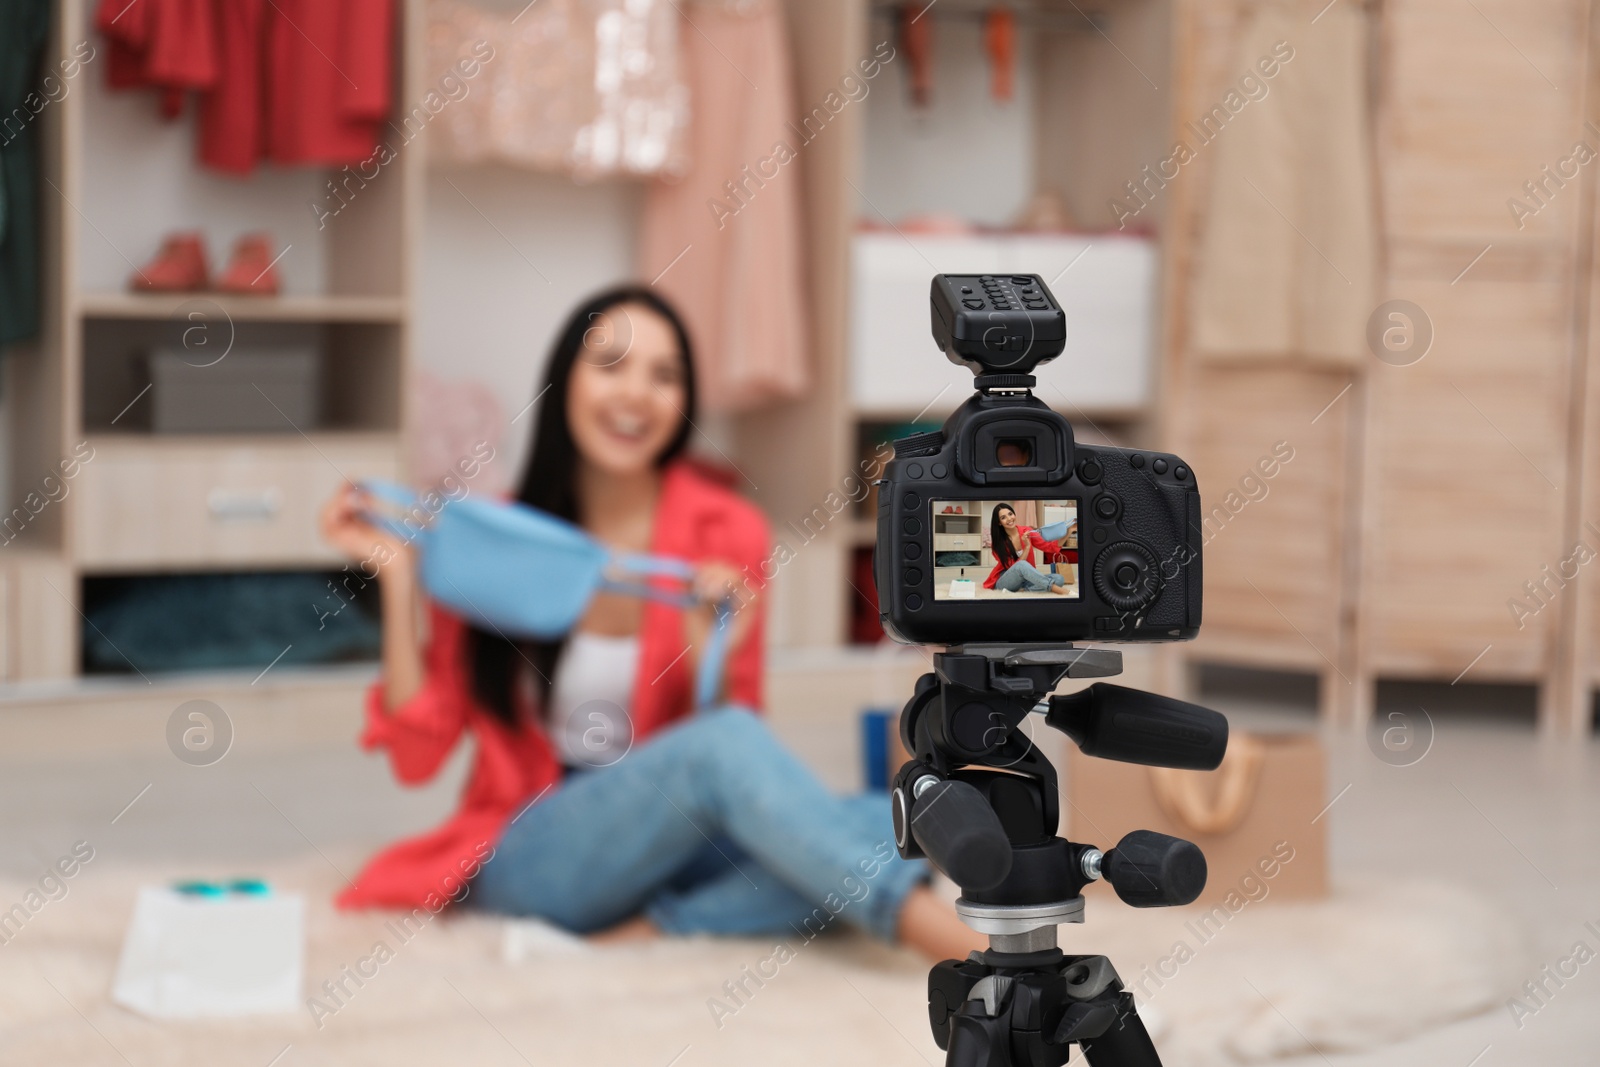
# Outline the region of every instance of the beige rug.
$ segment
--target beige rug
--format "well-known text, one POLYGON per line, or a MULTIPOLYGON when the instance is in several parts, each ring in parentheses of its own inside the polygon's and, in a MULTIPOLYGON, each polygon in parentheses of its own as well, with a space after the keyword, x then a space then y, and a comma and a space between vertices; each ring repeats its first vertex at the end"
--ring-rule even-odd
MULTIPOLYGON (((372 976, 337 1000, 323 996, 324 1012, 220 1023, 180 1024, 149 1021, 111 1004, 107 994, 136 888, 178 876, 229 876, 241 871, 142 871, 92 863, 0 949, 0 1061, 12 1067, 113 1064, 173 1067, 365 1067, 630 1064, 645 1067, 942 1063, 927 1028, 922 960, 850 935, 791 941, 792 958, 777 964, 772 941, 677 941, 504 962, 501 923, 471 916, 440 919, 403 942, 381 915, 337 915, 327 903, 339 880, 321 859, 255 873, 308 895, 307 997, 385 944, 392 958, 363 965, 372 976), (739 981, 745 967, 773 976, 731 998, 724 983, 739 981)), ((1167 1067, 1213 1067, 1314 1051, 1356 1050, 1390 1042, 1501 1003, 1524 966, 1521 944, 1491 904, 1457 889, 1413 882, 1347 886, 1329 901, 1303 905, 1269 902, 1248 906, 1219 928, 1200 931, 1191 912, 1136 912, 1113 902, 1091 900, 1088 925, 1069 932, 1067 951, 1106 952, 1148 1008, 1167 1067)), ((28 885, 0 882, 0 902, 21 901, 28 885)))

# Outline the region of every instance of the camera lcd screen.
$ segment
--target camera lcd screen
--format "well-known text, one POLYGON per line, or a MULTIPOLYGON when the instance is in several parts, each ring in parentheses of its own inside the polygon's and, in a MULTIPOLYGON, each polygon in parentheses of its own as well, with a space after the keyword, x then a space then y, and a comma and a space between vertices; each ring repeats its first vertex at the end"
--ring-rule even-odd
POLYGON ((932 502, 934 600, 986 600, 1001 599, 1080 598, 1077 499, 1034 500, 936 500, 932 502))

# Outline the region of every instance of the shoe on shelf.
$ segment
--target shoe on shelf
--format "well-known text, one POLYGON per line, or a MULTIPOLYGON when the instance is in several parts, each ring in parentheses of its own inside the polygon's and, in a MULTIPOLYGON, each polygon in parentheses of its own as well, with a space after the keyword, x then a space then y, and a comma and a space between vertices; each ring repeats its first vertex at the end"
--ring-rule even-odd
POLYGON ((130 282, 130 288, 136 291, 159 292, 202 291, 208 287, 209 273, 203 240, 199 232, 182 232, 168 235, 157 254, 141 268, 137 268, 130 282))
POLYGON ((953 507, 950 505, 946 505, 943 510, 942 514, 953 514, 953 507))
POLYGON ((264 233, 243 235, 236 241, 230 262, 217 279, 216 288, 221 292, 250 295, 277 295, 280 290, 280 281, 274 261, 271 238, 264 233))

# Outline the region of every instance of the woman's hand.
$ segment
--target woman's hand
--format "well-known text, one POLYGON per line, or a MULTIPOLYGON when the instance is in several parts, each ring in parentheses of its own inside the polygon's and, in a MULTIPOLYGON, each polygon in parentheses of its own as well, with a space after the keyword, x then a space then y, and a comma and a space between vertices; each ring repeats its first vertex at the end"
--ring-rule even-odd
POLYGON ((321 533, 325 541, 348 558, 364 565, 363 569, 376 573, 386 564, 396 560, 410 561, 410 547, 407 542, 370 522, 365 516, 374 506, 375 502, 370 494, 346 482, 322 509, 319 522, 321 533))
POLYGON ((756 594, 747 586, 740 583, 741 572, 729 563, 718 561, 706 561, 697 565, 691 588, 702 603, 686 611, 684 620, 685 634, 691 645, 696 661, 706 646, 715 620, 714 604, 725 599, 732 614, 727 623, 729 628, 725 646, 730 652, 738 648, 748 633, 755 618, 756 594))
POLYGON ((392 712, 419 692, 425 679, 419 628, 420 601, 409 543, 370 522, 365 516, 376 504, 371 495, 346 482, 322 509, 319 525, 326 542, 352 560, 367 578, 382 574, 379 587, 382 623, 382 671, 385 711, 392 712))

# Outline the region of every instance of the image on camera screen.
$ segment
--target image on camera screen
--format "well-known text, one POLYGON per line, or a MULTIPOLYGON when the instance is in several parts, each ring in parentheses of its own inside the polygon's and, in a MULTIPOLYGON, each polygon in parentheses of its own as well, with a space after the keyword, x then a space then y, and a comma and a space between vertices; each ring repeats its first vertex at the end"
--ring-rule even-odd
POLYGON ((932 506, 935 600, 1079 597, 1078 501, 1074 499, 1036 500, 990 500, 934 500, 932 506))

